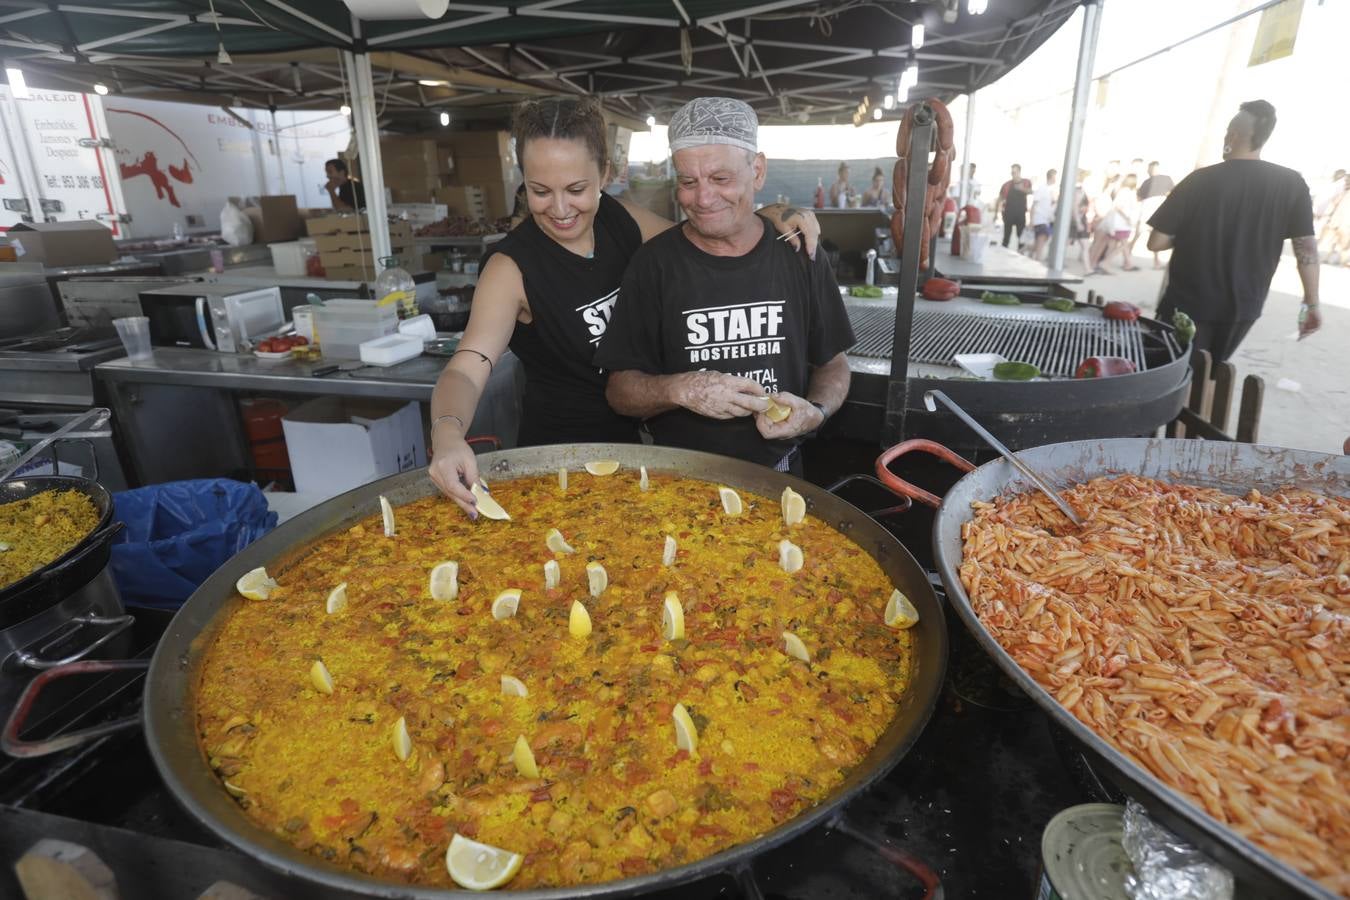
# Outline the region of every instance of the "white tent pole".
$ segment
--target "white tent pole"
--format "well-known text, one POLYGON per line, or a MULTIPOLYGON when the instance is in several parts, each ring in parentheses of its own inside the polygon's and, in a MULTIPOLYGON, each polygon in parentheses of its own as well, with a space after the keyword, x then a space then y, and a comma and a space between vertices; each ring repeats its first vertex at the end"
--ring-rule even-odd
POLYGON ((352 117, 355 128, 370 230, 372 248, 377 266, 380 258, 391 255, 391 251, 376 111, 376 99, 371 65, 367 54, 343 51, 350 80, 352 117))
POLYGON ((971 161, 971 147, 976 107, 976 92, 972 91, 967 96, 967 102, 965 122, 963 150, 961 168, 958 174, 959 200, 957 211, 957 218, 972 199, 970 196, 970 182, 969 169, 971 161))
POLYGON ((1087 111, 1088 95, 1091 85, 1091 76, 1099 33, 1102 0, 1084 0, 1082 7, 1084 16, 1073 97, 1072 115, 1063 165, 1059 178, 1060 189, 1048 261, 1049 270, 1055 274, 1062 273, 1066 248, 1075 204, 1079 158, 1087 111))
POLYGON ((278 129, 275 105, 269 107, 269 112, 271 127, 271 134, 269 138, 269 143, 277 160, 280 177, 280 194, 288 194, 286 180, 286 162, 281 143, 281 136, 278 129))

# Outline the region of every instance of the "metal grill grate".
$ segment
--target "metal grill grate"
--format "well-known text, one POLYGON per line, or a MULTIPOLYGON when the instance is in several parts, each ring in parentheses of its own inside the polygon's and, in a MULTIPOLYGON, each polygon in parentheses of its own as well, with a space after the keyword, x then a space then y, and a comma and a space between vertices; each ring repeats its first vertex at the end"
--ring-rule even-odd
MULTIPOLYGON (((1001 313, 977 314, 919 309, 914 314, 910 358, 914 362, 955 367, 954 355, 961 353, 998 353, 1009 359, 1035 364, 1047 376, 1072 377, 1078 364, 1089 356, 1119 356, 1130 360, 1140 372, 1146 368, 1141 324, 1109 320, 1100 317, 1071 319, 1068 314, 1057 314, 1053 319, 1041 313, 1001 313)), ((848 313, 858 342, 847 352, 855 355, 883 359, 890 359, 894 328, 894 309, 889 307, 848 305, 848 313)))

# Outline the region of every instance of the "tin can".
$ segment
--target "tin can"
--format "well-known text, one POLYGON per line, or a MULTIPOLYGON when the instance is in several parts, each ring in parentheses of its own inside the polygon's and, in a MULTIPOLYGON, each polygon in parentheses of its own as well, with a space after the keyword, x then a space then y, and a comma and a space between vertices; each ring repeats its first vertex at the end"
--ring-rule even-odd
POLYGON ((315 341, 314 326, 313 305, 298 305, 292 311, 293 323, 296 333, 303 336, 312 343, 315 341))
POLYGON ((1130 900, 1124 888, 1124 880, 1132 865, 1121 846, 1124 806, 1098 803, 1078 805, 1064 810, 1053 817, 1044 830, 1041 844, 1042 864, 1036 900, 1130 900))
POLYGON ((211 266, 211 270, 218 275, 224 272, 224 256, 223 251, 216 249, 209 250, 209 255, 211 266))

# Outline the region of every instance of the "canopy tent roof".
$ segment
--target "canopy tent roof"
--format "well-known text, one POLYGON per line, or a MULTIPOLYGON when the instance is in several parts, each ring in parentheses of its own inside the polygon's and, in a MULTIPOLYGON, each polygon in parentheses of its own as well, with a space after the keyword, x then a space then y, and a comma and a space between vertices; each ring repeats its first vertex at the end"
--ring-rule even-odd
POLYGON ((830 3, 800 0, 486 0, 456 3, 439 20, 357 21, 336 0, 109 0, 99 7, 44 0, 0 0, 0 57, 23 68, 32 86, 87 90, 98 81, 118 92, 154 98, 278 108, 331 108, 343 102, 349 84, 339 49, 371 53, 383 127, 422 129, 443 109, 461 119, 500 118, 512 102, 533 93, 593 93, 613 112, 637 124, 649 114, 662 121, 689 97, 714 94, 739 97, 754 105, 765 123, 849 122, 863 98, 878 106, 908 61, 917 61, 921 76, 910 97, 951 96, 990 84, 1029 55, 1072 15, 1079 0, 990 0, 987 14, 972 17, 958 0, 847 0, 830 3), (927 39, 917 52, 911 45, 911 25, 923 22, 927 39), (944 9, 959 7, 955 23, 943 21, 944 9), (216 61, 222 46, 233 62, 216 61))

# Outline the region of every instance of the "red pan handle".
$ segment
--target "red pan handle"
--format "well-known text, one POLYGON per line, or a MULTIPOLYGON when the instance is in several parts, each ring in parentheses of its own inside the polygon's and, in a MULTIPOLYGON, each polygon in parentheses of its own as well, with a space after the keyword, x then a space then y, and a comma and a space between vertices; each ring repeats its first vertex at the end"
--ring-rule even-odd
POLYGON ((66 677, 123 670, 148 669, 149 660, 86 660, 43 671, 30 682, 17 702, 0 736, 0 749, 10 756, 22 758, 40 756, 66 749, 124 729, 138 727, 141 719, 139 712, 121 719, 58 735, 45 740, 35 741, 21 739, 20 734, 42 691, 49 683, 66 677))
POLYGON ((947 462, 966 473, 973 471, 976 466, 943 445, 926 439, 911 439, 891 447, 884 451, 877 460, 876 467, 877 477, 891 490, 937 509, 941 503, 941 498, 900 478, 887 468, 892 461, 912 451, 921 451, 929 453, 947 462))
POLYGON ((502 445, 501 441, 497 436, 491 435, 485 435, 467 438, 465 442, 470 446, 479 445, 488 445, 491 451, 501 450, 502 445))

